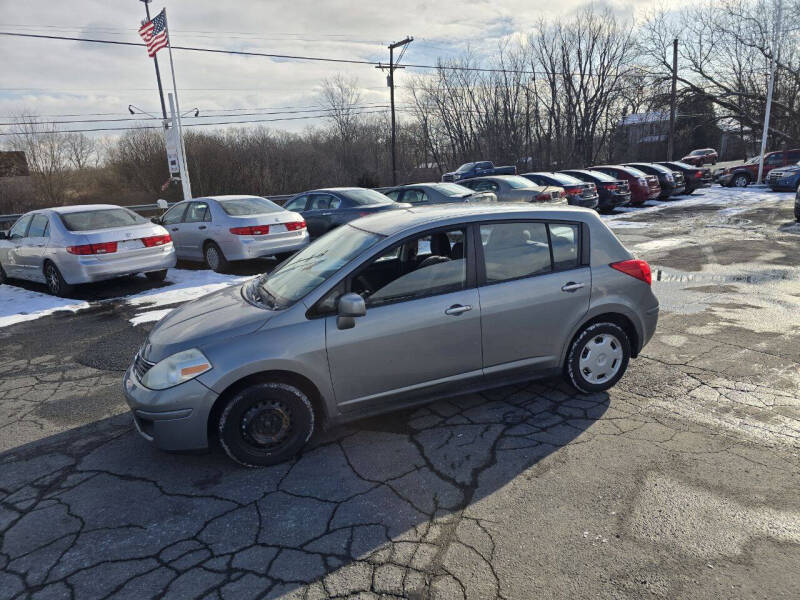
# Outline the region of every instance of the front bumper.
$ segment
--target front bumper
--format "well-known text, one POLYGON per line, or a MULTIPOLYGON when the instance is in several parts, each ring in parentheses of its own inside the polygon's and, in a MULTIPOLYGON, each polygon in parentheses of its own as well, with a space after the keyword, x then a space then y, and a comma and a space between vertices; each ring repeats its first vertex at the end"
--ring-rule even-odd
POLYGON ((303 248, 311 242, 306 228, 301 231, 272 234, 262 237, 258 236, 238 236, 242 239, 227 240, 221 244, 225 258, 232 261, 253 259, 271 256, 278 254, 294 252, 303 248))
POLYGON ((768 178, 767 182, 770 188, 774 191, 795 191, 800 181, 795 175, 790 177, 785 177, 778 179, 777 178, 771 179, 768 178))
POLYGON ((728 174, 720 174, 715 176, 715 181, 721 185, 726 186, 730 185, 733 178, 733 172, 728 174))
POLYGON ((207 428, 209 414, 218 394, 195 379, 164 390, 152 390, 143 386, 137 379, 130 367, 123 378, 123 391, 134 418, 134 422, 140 435, 160 449, 171 451, 180 451, 204 449, 209 446, 207 428))
POLYGON ((55 262, 65 280, 70 284, 79 284, 100 281, 137 273, 156 271, 172 268, 176 265, 176 256, 172 243, 167 245, 116 254, 77 256, 64 254, 58 256, 55 262))

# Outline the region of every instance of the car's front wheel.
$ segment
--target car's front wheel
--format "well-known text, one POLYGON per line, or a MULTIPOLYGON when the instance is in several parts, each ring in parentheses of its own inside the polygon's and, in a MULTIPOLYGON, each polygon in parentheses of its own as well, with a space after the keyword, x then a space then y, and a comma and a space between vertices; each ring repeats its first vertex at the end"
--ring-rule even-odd
POLYGON ((746 187, 750 183, 750 179, 747 175, 743 174, 738 174, 734 176, 732 183, 734 187, 746 187))
POLYGON ((69 295, 73 291, 74 287, 66 282, 59 270, 53 262, 47 262, 44 268, 44 272, 46 283, 49 293, 55 296, 62 297, 69 295))
POLYGON ((251 385, 237 392, 226 405, 219 419, 218 430, 221 445, 228 456, 244 466, 255 467, 274 465, 285 461, 297 454, 311 437, 315 426, 314 410, 308 396, 296 386, 282 382, 264 382, 251 385))
POLYGON ((598 322, 590 325, 581 330, 572 343, 568 352, 565 367, 566 375, 574 387, 584 393, 594 393, 607 390, 617 383, 627 368, 631 353, 630 341, 625 331, 617 324, 610 322, 598 322))

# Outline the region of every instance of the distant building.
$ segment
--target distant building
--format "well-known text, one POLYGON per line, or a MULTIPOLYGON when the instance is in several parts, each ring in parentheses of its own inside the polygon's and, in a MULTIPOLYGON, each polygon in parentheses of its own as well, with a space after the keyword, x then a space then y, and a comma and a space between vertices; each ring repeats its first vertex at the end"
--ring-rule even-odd
POLYGON ((638 160, 661 160, 666 154, 669 129, 669 112, 663 111, 656 111, 645 113, 636 113, 623 116, 620 122, 620 127, 622 131, 622 139, 626 145, 625 155, 631 159, 638 160))
POLYGON ((27 176, 30 174, 26 157, 24 152, 20 151, 0 151, 0 177, 14 177, 27 176))

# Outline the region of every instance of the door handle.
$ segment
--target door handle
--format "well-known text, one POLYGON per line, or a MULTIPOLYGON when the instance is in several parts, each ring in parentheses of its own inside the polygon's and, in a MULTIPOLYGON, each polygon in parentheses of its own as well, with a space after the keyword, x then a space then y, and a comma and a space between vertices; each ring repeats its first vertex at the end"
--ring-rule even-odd
POLYGON ((584 283, 569 282, 561 287, 561 290, 567 292, 574 292, 585 287, 584 283))
POLYGON ((203 225, 202 225, 198 227, 199 230, 203 230, 207 228, 207 226, 203 225))
POLYGON ((178 227, 175 227, 171 228, 171 231, 179 231, 179 228, 178 227))
POLYGON ((333 213, 329 212, 324 212, 319 215, 321 216, 329 216, 333 213))
POLYGON ((457 304, 452 306, 445 310, 445 314, 454 316, 458 316, 473 309, 470 305, 461 305, 457 304))

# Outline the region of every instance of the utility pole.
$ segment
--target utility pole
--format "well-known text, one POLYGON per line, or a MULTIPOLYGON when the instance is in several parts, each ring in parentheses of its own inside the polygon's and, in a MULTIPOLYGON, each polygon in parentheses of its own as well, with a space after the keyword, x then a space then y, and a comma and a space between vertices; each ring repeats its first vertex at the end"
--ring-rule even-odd
POLYGON ((673 58, 672 73, 671 96, 671 100, 668 143, 667 156, 667 161, 672 161, 674 156, 674 146, 675 130, 677 95, 677 73, 678 51, 678 38, 673 40, 673 58))
POLYGON ((180 115, 176 109, 176 105, 172 93, 168 93, 171 115, 171 126, 167 133, 167 144, 168 154, 173 153, 177 155, 179 172, 184 200, 188 200, 192 198, 185 153, 185 148, 182 142, 182 138, 180 124, 180 115))
MULTIPOLYGON (((403 40, 393 43, 388 46, 390 55, 389 69, 389 74, 387 78, 387 83, 390 89, 391 123, 391 145, 392 167, 392 185, 397 185, 396 147, 396 122, 394 92, 394 70, 402 67, 397 66, 394 60, 394 48, 404 47, 398 62, 402 59, 402 55, 405 51, 405 47, 412 42, 414 38, 412 36, 408 36, 403 40)), ((383 68, 380 64, 377 68, 383 68)))
MULTIPOLYGON (((168 119, 167 114, 163 91, 158 61, 156 55, 153 58, 159 93, 162 111, 162 115, 164 122, 164 126, 166 129, 167 119, 168 119)), ((151 20, 149 9, 149 3, 153 0, 139 0, 145 4, 147 22, 151 20)))
POLYGON ((776 0, 777 8, 776 19, 774 25, 773 41, 771 51, 770 75, 768 84, 764 124, 762 135, 757 183, 761 185, 763 177, 764 156, 766 151, 773 94, 774 90, 774 83, 777 65, 780 55, 779 47, 782 15, 782 0, 776 0))

